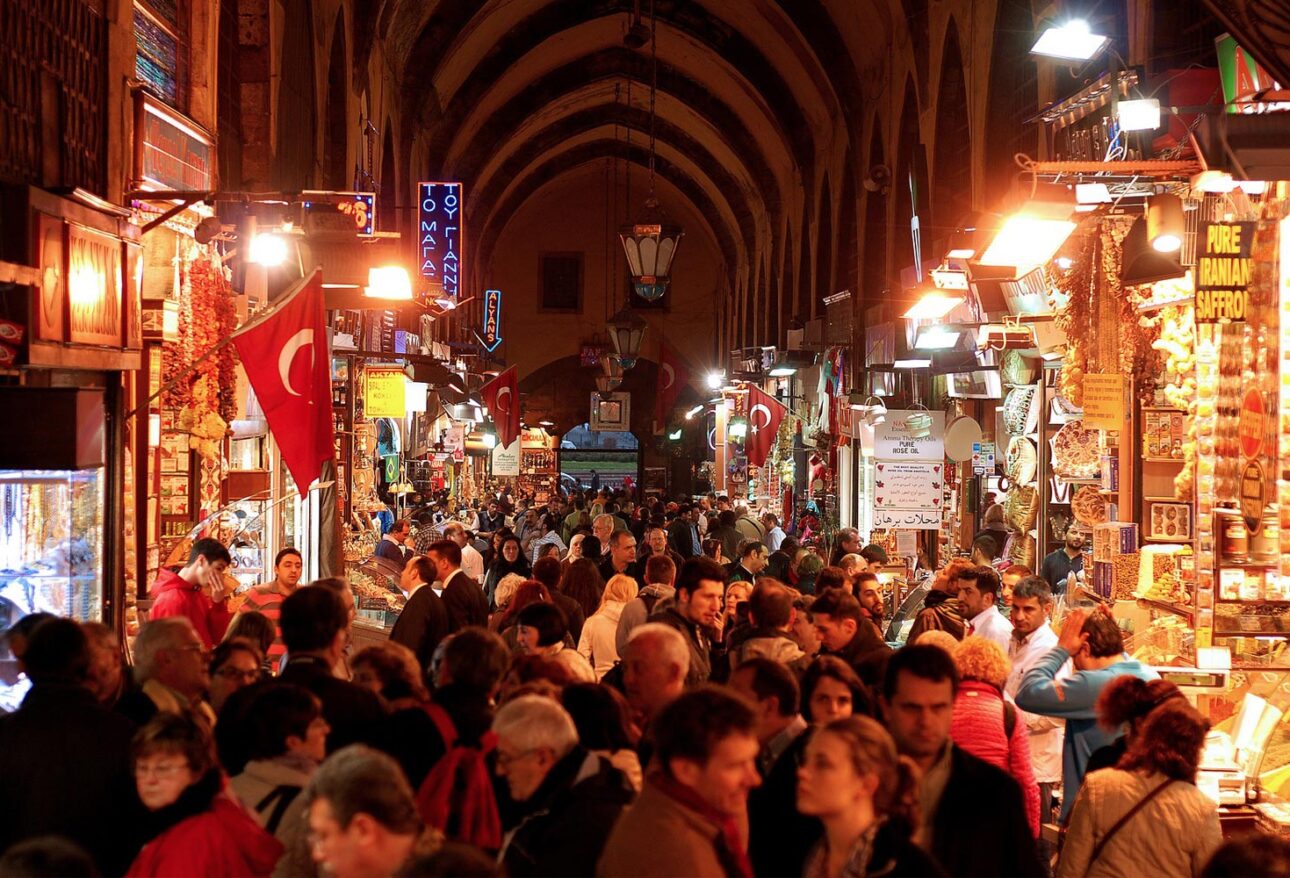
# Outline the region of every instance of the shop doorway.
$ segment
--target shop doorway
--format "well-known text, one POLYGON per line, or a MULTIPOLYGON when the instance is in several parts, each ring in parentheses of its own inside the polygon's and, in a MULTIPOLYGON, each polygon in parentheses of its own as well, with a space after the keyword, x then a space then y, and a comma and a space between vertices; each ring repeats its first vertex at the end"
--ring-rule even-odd
POLYGON ((622 487, 626 478, 631 485, 640 485, 640 453, 638 440, 631 432, 592 432, 585 423, 565 433, 560 442, 559 463, 561 486, 566 491, 622 487))

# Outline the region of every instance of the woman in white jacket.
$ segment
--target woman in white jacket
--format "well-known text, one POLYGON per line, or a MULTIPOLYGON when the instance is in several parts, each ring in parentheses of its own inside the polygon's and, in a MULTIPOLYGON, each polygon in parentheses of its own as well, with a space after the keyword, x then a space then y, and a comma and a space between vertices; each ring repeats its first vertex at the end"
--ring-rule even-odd
POLYGON ((622 574, 612 576, 606 585, 598 608, 584 624, 577 648, 578 652, 590 662, 598 681, 612 668, 619 658, 616 642, 616 636, 619 620, 626 603, 637 595, 637 583, 633 578, 622 574))
POLYGON ((1158 707, 1147 718, 1117 766, 1089 773, 1077 795, 1056 878, 1111 878, 1128 875, 1150 875, 1159 878, 1196 878, 1222 841, 1217 805, 1194 785, 1209 722, 1182 699, 1174 700, 1158 707))

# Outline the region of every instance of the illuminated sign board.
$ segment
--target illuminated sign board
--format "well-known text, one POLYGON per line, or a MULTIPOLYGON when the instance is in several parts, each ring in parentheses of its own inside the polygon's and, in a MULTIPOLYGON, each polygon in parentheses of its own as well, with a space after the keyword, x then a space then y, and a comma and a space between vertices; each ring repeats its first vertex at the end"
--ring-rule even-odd
POLYGON ((441 288, 443 297, 454 300, 460 299, 460 279, 462 272, 462 229, 463 185, 456 182, 421 182, 419 186, 417 254, 420 274, 431 288, 441 288))
POLYGON ((369 237, 375 233, 375 194, 370 192, 326 192, 308 191, 302 193, 305 229, 309 234, 332 232, 369 237))
POLYGON ((500 321, 502 305, 502 295, 501 290, 485 290, 484 297, 483 320, 483 330, 480 336, 480 343, 490 354, 503 342, 500 333, 500 321))
POLYGON ((1195 319, 1198 324, 1227 322, 1242 323, 1246 321, 1248 305, 1248 291, 1253 265, 1251 250, 1256 224, 1252 222, 1202 223, 1197 236, 1198 249, 1195 273, 1195 319))

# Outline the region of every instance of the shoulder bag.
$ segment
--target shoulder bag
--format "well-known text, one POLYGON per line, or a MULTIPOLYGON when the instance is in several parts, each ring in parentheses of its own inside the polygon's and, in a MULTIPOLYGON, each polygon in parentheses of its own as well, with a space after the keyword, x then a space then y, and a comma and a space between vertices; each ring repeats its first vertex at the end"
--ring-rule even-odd
POLYGON ((1108 843, 1137 813, 1174 782, 1173 778, 1168 778, 1149 792, 1113 825, 1094 847, 1084 872, 1086 878, 1108 843))

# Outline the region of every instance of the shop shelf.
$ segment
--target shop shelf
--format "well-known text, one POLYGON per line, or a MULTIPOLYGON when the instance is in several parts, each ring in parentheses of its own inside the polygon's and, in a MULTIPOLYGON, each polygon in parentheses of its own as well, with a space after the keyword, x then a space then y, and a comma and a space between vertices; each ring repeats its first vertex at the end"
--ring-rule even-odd
POLYGON ((1137 307, 1138 313, 1148 313, 1160 310, 1166 307, 1192 304, 1194 301, 1194 296, 1189 296, 1165 301, 1151 301, 1141 304, 1137 307))
POLYGON ((1189 620, 1193 618, 1195 612, 1192 608, 1147 598, 1136 598, 1138 605, 1181 616, 1189 620))
POLYGON ((1145 456, 1140 459, 1145 463, 1160 463, 1181 464, 1185 463, 1185 459, 1181 458, 1165 457, 1147 457, 1145 456))
POLYGON ((1186 410, 1181 408, 1170 406, 1145 406, 1141 407, 1141 411, 1159 411, 1176 412, 1186 414, 1186 410))
POLYGON ((1280 560, 1265 562, 1250 561, 1240 562, 1225 561, 1219 558, 1215 568, 1222 569, 1274 569, 1280 567, 1280 560))
POLYGON ((1290 600, 1270 600, 1258 599, 1250 600, 1223 598, 1215 598, 1215 604, 1227 604, 1269 606, 1283 606, 1290 607, 1290 600))

